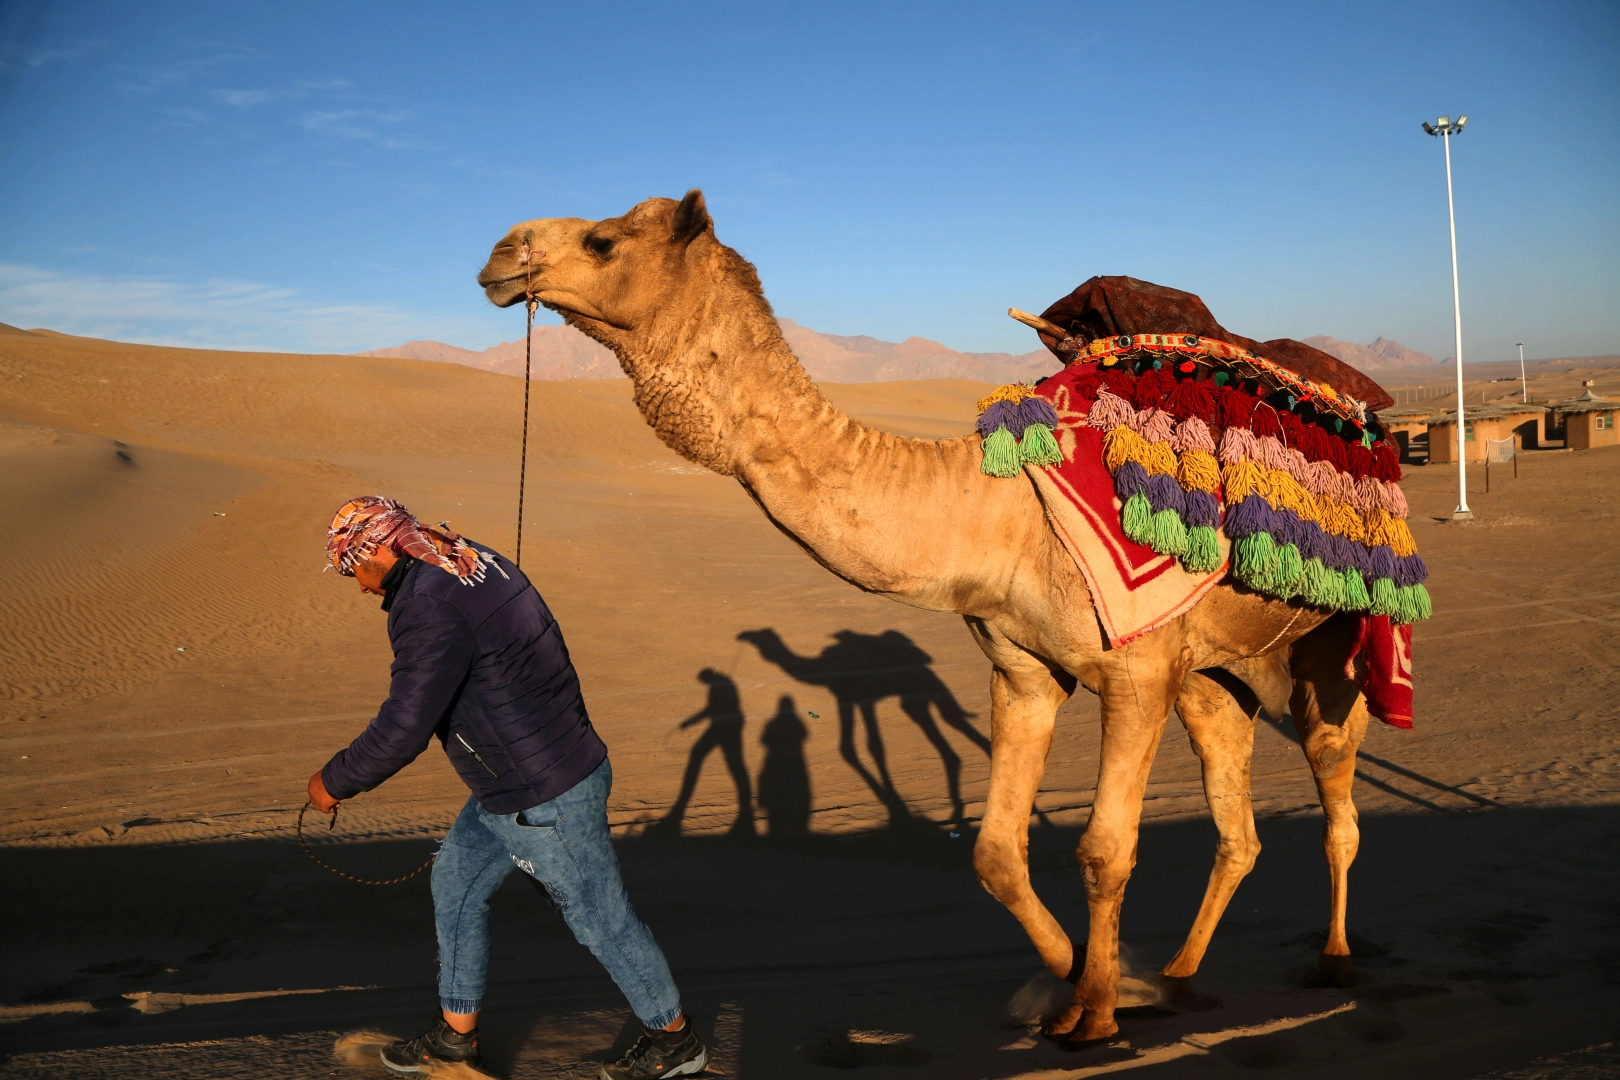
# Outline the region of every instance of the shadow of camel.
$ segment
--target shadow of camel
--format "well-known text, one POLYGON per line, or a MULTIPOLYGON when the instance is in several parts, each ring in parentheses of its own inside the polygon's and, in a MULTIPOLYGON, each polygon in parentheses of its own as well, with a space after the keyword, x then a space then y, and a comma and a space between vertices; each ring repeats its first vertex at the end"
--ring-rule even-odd
POLYGON ((651 828, 654 835, 680 835, 683 820, 707 757, 714 749, 720 751, 736 788, 738 807, 737 818, 730 831, 734 835, 752 838, 755 834, 751 785, 743 753, 742 737, 745 720, 737 687, 730 677, 711 668, 704 668, 696 677, 708 686, 708 700, 703 708, 680 723, 682 731, 708 719, 709 726, 692 746, 679 795, 667 814, 651 828))
POLYGON ((796 654, 773 629, 741 632, 737 637, 756 646, 762 657, 802 683, 825 687, 835 695, 839 713, 840 753, 889 811, 891 826, 912 823, 911 812, 895 788, 889 772, 885 748, 876 714, 876 704, 887 697, 897 697, 902 710, 919 728, 942 758, 954 822, 960 829, 965 823, 965 809, 960 788, 961 760, 935 721, 934 714, 988 755, 990 742, 973 726, 953 694, 931 668, 932 658, 906 635, 894 629, 875 636, 844 629, 832 635, 836 641, 814 657, 796 654), (871 770, 860 760, 855 741, 855 718, 859 713, 873 766, 871 770))

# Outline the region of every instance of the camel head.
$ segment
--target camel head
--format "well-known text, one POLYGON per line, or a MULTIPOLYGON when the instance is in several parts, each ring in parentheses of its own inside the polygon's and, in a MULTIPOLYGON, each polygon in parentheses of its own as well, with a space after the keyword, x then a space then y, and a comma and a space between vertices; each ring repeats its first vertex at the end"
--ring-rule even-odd
POLYGON ((809 388, 807 376, 766 378, 748 355, 759 342, 778 344, 789 368, 799 367, 781 337, 753 266, 718 241, 701 190, 693 189, 681 200, 650 198, 620 217, 597 221, 574 218, 537 219, 517 224, 496 244, 477 280, 489 299, 502 308, 520 303, 530 296, 615 353, 634 384, 637 405, 660 438, 689 459, 728 476, 734 474, 734 457, 723 444, 727 416, 748 382, 809 388))
POLYGON ((496 244, 477 280, 488 298, 499 307, 510 307, 531 296, 570 324, 610 347, 632 347, 649 333, 658 314, 680 303, 694 276, 703 277, 701 264, 718 246, 701 191, 694 188, 680 201, 658 197, 642 202, 620 217, 597 221, 575 218, 546 218, 518 223, 496 244))

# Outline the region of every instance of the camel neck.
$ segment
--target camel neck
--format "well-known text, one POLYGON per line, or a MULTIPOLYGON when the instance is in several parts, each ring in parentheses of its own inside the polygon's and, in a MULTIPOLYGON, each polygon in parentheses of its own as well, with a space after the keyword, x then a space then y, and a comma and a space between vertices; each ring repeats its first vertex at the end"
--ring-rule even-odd
POLYGON ((739 315, 734 308, 723 323, 693 337, 697 353, 710 359, 704 381, 719 468, 737 479, 777 526, 829 569, 859 587, 923 607, 958 611, 956 586, 943 551, 960 523, 949 520, 964 488, 984 479, 977 469, 977 454, 961 439, 940 441, 903 438, 866 426, 836 408, 809 379, 767 309, 739 315))

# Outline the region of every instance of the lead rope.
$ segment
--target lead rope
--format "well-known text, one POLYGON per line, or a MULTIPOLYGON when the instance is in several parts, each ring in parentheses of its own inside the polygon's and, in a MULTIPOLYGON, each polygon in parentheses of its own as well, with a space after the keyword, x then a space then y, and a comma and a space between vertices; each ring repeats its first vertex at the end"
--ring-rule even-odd
MULTIPOLYGON (((315 863, 339 876, 362 885, 383 886, 401 883, 410 880, 429 868, 433 864, 437 853, 430 855, 426 862, 411 872, 402 876, 385 880, 375 880, 362 878, 338 869, 323 860, 312 851, 302 834, 302 826, 305 813, 313 805, 307 802, 299 811, 296 827, 297 840, 304 851, 315 863)), ((329 831, 335 827, 337 811, 335 807, 328 827, 329 831)))
POLYGON ((532 350, 532 337, 534 318, 538 303, 533 291, 532 282, 533 261, 529 242, 526 238, 520 253, 520 262, 526 266, 526 313, 524 400, 522 442, 520 454, 520 476, 515 564, 521 568, 523 515, 526 475, 526 459, 530 406, 532 350))

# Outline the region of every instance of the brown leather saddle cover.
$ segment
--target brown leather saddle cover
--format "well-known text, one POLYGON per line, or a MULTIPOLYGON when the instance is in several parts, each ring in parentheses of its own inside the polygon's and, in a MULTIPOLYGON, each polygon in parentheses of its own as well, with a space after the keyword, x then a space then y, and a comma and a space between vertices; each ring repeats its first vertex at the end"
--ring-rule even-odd
MULTIPOLYGON (((1285 367, 1314 382, 1327 383, 1340 392, 1364 401, 1375 412, 1394 405, 1391 396, 1365 374, 1332 356, 1296 340, 1285 338, 1259 342, 1223 329, 1199 296, 1126 276, 1097 276, 1088 280, 1042 313, 1043 318, 1068 330, 1071 335, 1086 343, 1102 337, 1144 333, 1188 333, 1230 342, 1285 367)), ((1050 350, 1057 342, 1044 332, 1040 337, 1050 350)))

